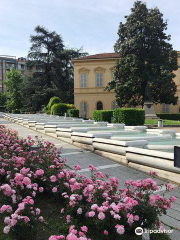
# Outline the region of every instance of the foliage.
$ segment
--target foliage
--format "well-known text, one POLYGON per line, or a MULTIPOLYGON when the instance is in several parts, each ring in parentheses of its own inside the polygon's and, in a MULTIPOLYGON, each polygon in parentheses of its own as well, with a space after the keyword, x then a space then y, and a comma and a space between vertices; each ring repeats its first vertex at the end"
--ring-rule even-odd
POLYGON ((11 112, 14 114, 19 114, 20 112, 20 110, 12 110, 11 112))
POLYGON ((46 106, 42 109, 42 113, 50 114, 51 111, 49 110, 47 106, 46 106))
POLYGON ((48 110, 51 110, 51 108, 54 104, 61 103, 62 102, 60 98, 58 97, 52 97, 49 101, 48 105, 47 106, 48 110))
POLYGON ((7 93, 0 93, 0 111, 3 111, 1 112, 5 111, 6 107, 7 99, 7 93))
POLYGON ((7 93, 0 93, 0 106, 5 106, 7 101, 7 93))
POLYGON ((133 126, 140 125, 144 125, 145 119, 145 111, 141 109, 127 108, 118 108, 120 109, 115 109, 113 113, 113 122, 116 123, 124 123, 126 125, 133 126))
POLYGON ((180 114, 178 113, 158 113, 157 115, 160 119, 173 120, 180 120, 180 114))
POLYGON ((110 90, 114 89, 116 94, 116 101, 120 107, 133 107, 141 105, 143 106, 146 99, 147 99, 155 103, 177 104, 178 97, 175 95, 177 88, 173 79, 176 75, 172 72, 178 69, 177 58, 177 52, 173 50, 172 46, 169 42, 171 39, 170 35, 166 35, 167 25, 167 21, 163 21, 163 15, 156 6, 156 8, 148 9, 145 2, 137 1, 136 0, 129 16, 125 16, 126 22, 124 23, 120 22, 118 33, 119 37, 114 47, 115 51, 119 54, 119 58, 116 64, 113 79, 108 85, 106 89, 110 90))
POLYGON ((54 115, 64 116, 65 113, 67 113, 68 108, 67 104, 61 103, 56 103, 58 104, 54 104, 51 108, 51 114, 54 115))
MULTIPOLYGON (((81 168, 78 164, 74 170, 67 168, 55 146, 49 142, 42 142, 38 139, 34 140, 30 137, 26 139, 19 138, 16 131, 8 130, 2 124, 0 127, 0 154, 1 158, 0 165, 0 195, 1 201, 0 214, 4 219, 2 224, 4 234, 10 234, 12 239, 21 240, 26 238, 29 240, 37 240, 38 226, 42 225, 42 231, 50 227, 52 236, 48 240, 53 240, 62 239, 71 240, 75 239, 80 240, 95 240, 100 239, 104 240, 137 239, 133 230, 138 226, 145 228, 158 228, 162 229, 162 225, 159 220, 159 216, 166 213, 167 209, 171 206, 172 202, 176 202, 176 198, 172 195, 170 199, 152 193, 157 190, 161 190, 152 178, 134 181, 134 180, 125 181, 125 187, 119 190, 119 183, 116 177, 109 178, 108 175, 104 175, 91 165, 88 167, 92 174, 89 178, 77 173, 81 168), (44 216, 40 208, 37 207, 39 201, 43 199, 48 198, 59 207, 58 214, 55 221, 62 220, 64 230, 69 228, 69 234, 65 231, 62 236, 62 226, 60 225, 59 230, 51 228, 50 222, 48 216, 44 216)), ((165 184, 166 191, 170 191, 174 188, 169 184, 165 184)), ((156 172, 150 173, 156 177, 156 172)))
POLYGON ((30 41, 32 44, 28 55, 27 64, 27 68, 32 70, 34 72, 33 77, 25 79, 23 83, 23 90, 22 88, 25 103, 29 108, 33 108, 36 110, 40 110, 42 105, 47 105, 50 98, 54 96, 60 97, 63 102, 73 102, 73 77, 74 79, 72 64, 72 59, 79 56, 83 55, 80 48, 79 50, 73 49, 66 49, 62 40, 61 36, 54 31, 49 31, 43 27, 37 26, 35 29, 35 35, 30 35, 30 41), (28 93, 29 97, 27 99, 26 97, 28 93))
POLYGON ((51 115, 55 115, 64 116, 65 113, 67 113, 68 109, 75 109, 75 106, 73 104, 57 103, 58 104, 54 104, 51 108, 51 115))
POLYGON ((67 110, 69 117, 79 118, 79 110, 77 109, 68 109, 68 112, 67 110))
MULTIPOLYGON (((171 126, 176 125, 180 125, 180 121, 170 120, 163 120, 163 125, 173 125, 171 126)), ((146 119, 145 122, 145 124, 150 125, 157 125, 158 123, 158 119, 146 119)))
MULTIPOLYGON (((18 110, 23 107, 23 103, 21 91, 22 83, 23 80, 21 75, 19 71, 16 69, 11 68, 9 72, 7 73, 6 74, 7 79, 4 83, 7 89, 7 97, 8 99, 6 105, 8 110, 18 110)), ((26 97, 27 99, 27 96, 26 97)))
POLYGON ((93 111, 93 118, 96 122, 100 122, 103 121, 111 123, 111 119, 113 116, 113 110, 97 110, 93 111))
POLYGON ((76 109, 76 107, 72 104, 66 104, 69 110, 70 109, 76 109))

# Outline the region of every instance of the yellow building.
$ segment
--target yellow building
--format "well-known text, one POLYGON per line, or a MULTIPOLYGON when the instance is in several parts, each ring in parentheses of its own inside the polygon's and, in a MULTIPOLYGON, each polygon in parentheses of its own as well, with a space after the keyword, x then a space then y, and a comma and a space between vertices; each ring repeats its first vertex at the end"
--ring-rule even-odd
MULTIPOLYGON (((118 57, 118 53, 102 53, 104 54, 99 54, 87 56, 76 59, 73 60, 74 66, 74 100, 76 108, 80 109, 80 116, 90 118, 94 110, 112 110, 117 108, 115 97, 115 93, 113 91, 109 92, 103 90, 107 86, 108 82, 112 80, 115 63, 118 57)), ((175 72, 176 76, 174 80, 177 86, 177 94, 179 97, 178 103, 176 106, 164 104, 160 105, 160 104, 154 106, 156 113, 176 113, 180 112, 180 55, 179 53, 178 63, 179 67, 177 71, 175 72)))

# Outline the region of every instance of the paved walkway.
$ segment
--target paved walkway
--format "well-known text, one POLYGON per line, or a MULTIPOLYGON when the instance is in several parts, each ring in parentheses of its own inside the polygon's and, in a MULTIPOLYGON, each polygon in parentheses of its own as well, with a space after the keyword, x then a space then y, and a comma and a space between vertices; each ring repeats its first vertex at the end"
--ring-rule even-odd
MULTIPOLYGON (((29 135, 34 138, 36 135, 43 139, 51 142, 55 144, 55 145, 61 152, 62 157, 67 159, 67 165, 71 168, 78 164, 82 167, 81 173, 87 176, 91 175, 88 169, 89 164, 91 164, 98 168, 102 173, 106 173, 110 175, 110 177, 113 176, 117 177, 120 183, 120 187, 122 187, 125 180, 133 179, 134 180, 143 179, 149 177, 149 175, 120 164, 118 164, 107 158, 100 156, 89 151, 84 150, 71 144, 64 142, 60 140, 46 135, 32 130, 24 127, 20 125, 7 121, 0 116, 0 124, 3 124, 7 127, 18 131, 20 136, 25 138, 29 135)), ((180 187, 177 186, 172 192, 168 194, 168 196, 173 195, 177 197, 177 203, 172 205, 172 208, 168 211, 167 215, 162 216, 162 220, 165 225, 165 229, 174 228, 173 232, 170 236, 172 240, 180 240, 180 187)), ((157 181, 158 185, 163 185, 164 181, 158 178, 157 181)))

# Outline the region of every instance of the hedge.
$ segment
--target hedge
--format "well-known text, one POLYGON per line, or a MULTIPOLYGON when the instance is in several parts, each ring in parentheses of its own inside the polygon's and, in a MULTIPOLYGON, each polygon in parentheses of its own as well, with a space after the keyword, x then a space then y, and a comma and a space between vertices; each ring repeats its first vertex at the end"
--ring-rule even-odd
POLYGON ((18 109, 10 111, 13 113, 11 114, 20 114, 20 110, 16 110, 18 109))
POLYGON ((113 118, 113 110, 96 110, 94 111, 93 112, 93 120, 95 120, 97 122, 105 121, 110 123, 111 121, 112 116, 113 118))
POLYGON ((64 116, 65 113, 67 113, 68 109, 75 109, 75 106, 73 104, 57 103, 58 104, 54 104, 51 108, 51 114, 54 115, 64 116))
POLYGON ((157 115, 160 119, 171 120, 180 120, 180 114, 178 113, 158 113, 157 115))
POLYGON ((77 109, 68 109, 68 113, 69 117, 74 117, 78 118, 79 116, 79 110, 77 109))
POLYGON ((47 108, 49 107, 45 106, 42 111, 42 113, 50 114, 52 112, 47 108))
POLYGON ((69 110, 70 109, 76 109, 76 107, 72 104, 66 104, 69 110))
POLYGON ((68 109, 68 108, 67 104, 61 103, 56 103, 58 104, 54 104, 51 108, 51 114, 53 115, 64 116, 68 109))
POLYGON ((119 109, 115 109, 113 113, 113 122, 116 123, 124 123, 126 125, 131 126, 144 125, 145 121, 145 111, 141 109, 129 108, 117 108, 119 109))
POLYGON ((50 110, 53 105, 59 103, 61 103, 62 102, 60 98, 55 96, 56 97, 53 97, 50 99, 48 104, 46 108, 48 109, 46 110, 50 110))

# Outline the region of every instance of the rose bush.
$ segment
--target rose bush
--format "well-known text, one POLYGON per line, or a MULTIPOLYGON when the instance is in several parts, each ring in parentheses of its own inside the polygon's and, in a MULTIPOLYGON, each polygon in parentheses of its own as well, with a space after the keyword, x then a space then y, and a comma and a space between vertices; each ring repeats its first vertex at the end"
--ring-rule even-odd
MULTIPOLYGON (((61 239, 74 240, 78 239, 83 240, 91 239, 95 240, 104 239, 125 239, 126 236, 135 236, 134 231, 136 227, 149 228, 162 228, 162 224, 159 220, 159 216, 166 213, 167 209, 171 207, 171 203, 176 201, 175 196, 168 199, 153 193, 159 189, 155 181, 151 178, 136 181, 130 180, 125 182, 125 187, 119 190, 119 183, 117 178, 104 175, 91 165, 88 167, 91 172, 91 177, 85 177, 77 172, 82 168, 77 164, 74 171, 67 168, 55 146, 49 142, 43 142, 38 139, 34 140, 30 137, 26 139, 19 138, 17 131, 8 130, 4 126, 0 126, 0 179, 1 183, 0 190, 0 197, 1 201, 0 212, 4 219, 4 234, 11 234, 16 239, 31 239, 35 240, 37 235, 37 225, 44 224, 43 226, 48 227, 47 220, 37 203, 40 196, 50 199, 59 209, 59 217, 62 223, 69 227, 69 231, 62 234, 58 230, 59 236, 55 230, 54 235, 47 237, 51 240, 61 239)), ((166 184, 167 191, 172 190, 170 185, 166 184)), ((152 175, 157 175, 153 172, 152 175)))

